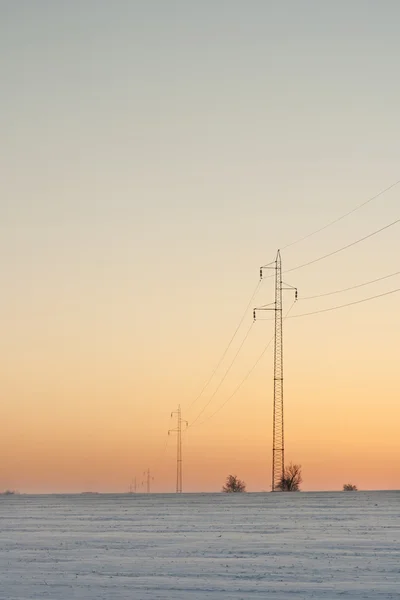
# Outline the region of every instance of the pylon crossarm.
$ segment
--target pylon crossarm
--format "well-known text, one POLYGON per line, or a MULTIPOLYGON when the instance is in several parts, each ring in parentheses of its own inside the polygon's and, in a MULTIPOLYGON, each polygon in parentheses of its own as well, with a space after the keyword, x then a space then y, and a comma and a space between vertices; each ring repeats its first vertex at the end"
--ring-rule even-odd
POLYGON ((261 307, 257 307, 253 310, 259 311, 264 310, 274 310, 274 308, 270 308, 275 305, 275 302, 273 302, 268 304, 260 306, 261 307))

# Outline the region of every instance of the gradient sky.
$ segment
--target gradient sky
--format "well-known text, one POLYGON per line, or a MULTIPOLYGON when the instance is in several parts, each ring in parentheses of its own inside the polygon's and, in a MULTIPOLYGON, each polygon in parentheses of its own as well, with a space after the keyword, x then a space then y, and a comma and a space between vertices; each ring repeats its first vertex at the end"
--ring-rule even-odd
MULTIPOLYGON (((184 418, 193 421, 210 397, 253 320, 250 311, 214 380, 202 397, 189 408, 217 364, 257 284, 259 266, 275 259, 276 250, 344 213, 399 179, 400 5, 396 0, 370 1, 136 0, 0 0, 1 149, 0 208, 0 371, 0 490, 13 487, 23 492, 126 491, 135 474, 139 484, 147 466, 154 474, 153 491, 175 491, 175 440, 167 437, 171 411, 181 404, 184 418)), ((287 459, 303 464, 304 490, 338 489, 348 480, 365 489, 400 488, 399 393, 398 361, 400 332, 399 294, 329 313, 285 322, 285 391, 287 459)), ((234 398, 213 419, 189 429, 184 439, 184 491, 218 491, 228 473, 237 473, 253 491, 270 489, 272 409, 272 347, 234 398)), ((347 287, 399 270, 400 230, 400 224, 350 250, 287 275, 287 282, 298 287, 300 297, 347 287)), ((311 260, 399 218, 400 185, 333 227, 282 252, 284 269, 311 260)), ((220 407, 252 366, 272 334, 272 322, 256 322, 224 384, 196 424, 220 407)), ((348 302, 400 287, 400 276, 358 290, 312 301, 299 301, 290 315, 348 302)), ((258 305, 274 300, 271 280, 263 282, 253 304, 258 305)))

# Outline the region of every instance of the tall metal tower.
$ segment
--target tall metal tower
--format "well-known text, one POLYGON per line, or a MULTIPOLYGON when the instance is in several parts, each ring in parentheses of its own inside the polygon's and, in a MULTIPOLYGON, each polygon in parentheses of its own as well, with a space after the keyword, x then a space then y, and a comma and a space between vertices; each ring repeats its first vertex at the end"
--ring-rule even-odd
POLYGON ((172 432, 177 433, 177 463, 176 486, 176 493, 182 493, 182 422, 188 427, 188 422, 181 419, 181 408, 179 404, 177 411, 171 412, 171 419, 175 415, 177 415, 177 428, 167 431, 169 436, 172 432))
POLYGON ((282 263, 280 250, 278 250, 275 262, 260 268, 260 279, 262 279, 263 269, 275 269, 275 300, 272 307, 270 305, 266 305, 254 310, 253 315, 255 320, 256 310, 273 310, 275 314, 274 357, 274 387, 273 410, 273 440, 272 463, 272 483, 271 488, 273 492, 279 490, 279 485, 284 475, 285 466, 284 457, 285 450, 284 441, 284 413, 283 390, 284 373, 283 368, 283 325, 282 302, 282 291, 287 289, 295 291, 295 300, 297 300, 297 289, 282 282, 282 263))
POLYGON ((284 417, 283 394, 283 334, 282 311, 282 271, 280 250, 278 250, 276 261, 275 280, 275 331, 274 354, 274 390, 273 413, 273 448, 272 471, 272 491, 275 491, 284 474, 284 417))

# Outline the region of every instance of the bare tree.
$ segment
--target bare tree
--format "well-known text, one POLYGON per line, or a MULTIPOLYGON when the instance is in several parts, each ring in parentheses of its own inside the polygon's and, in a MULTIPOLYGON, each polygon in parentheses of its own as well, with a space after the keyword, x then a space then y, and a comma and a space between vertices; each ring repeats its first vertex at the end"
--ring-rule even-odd
POLYGON ((300 485, 302 481, 301 465, 294 464, 290 463, 285 469, 282 477, 276 489, 285 492, 291 492, 300 491, 300 485))
POLYGON ((357 486, 353 484, 349 483, 343 485, 343 491, 358 491, 357 486))
POLYGON ((226 479, 226 484, 222 487, 222 491, 226 493, 236 493, 245 492, 246 490, 246 484, 235 475, 229 475, 226 479))

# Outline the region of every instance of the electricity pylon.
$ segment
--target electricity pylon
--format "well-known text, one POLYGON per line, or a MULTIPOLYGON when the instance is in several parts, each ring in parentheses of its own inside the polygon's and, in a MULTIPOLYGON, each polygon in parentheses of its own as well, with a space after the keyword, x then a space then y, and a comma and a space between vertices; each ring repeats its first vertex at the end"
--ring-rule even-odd
POLYGON ((285 468, 284 463, 285 446, 284 445, 284 427, 283 376, 283 326, 282 303, 282 290, 294 290, 295 296, 295 300, 297 300, 297 289, 282 282, 282 263, 279 249, 276 258, 274 262, 260 268, 260 279, 262 279, 264 269, 275 269, 275 300, 273 303, 254 309, 253 316, 255 321, 257 310, 275 310, 274 358, 274 388, 273 411, 273 429, 272 474, 272 484, 271 488, 273 492, 279 490, 279 485, 284 475, 285 468))
POLYGON ((181 408, 179 404, 177 411, 171 412, 171 419, 175 413, 177 416, 177 428, 168 431, 168 435, 174 432, 177 433, 177 463, 176 486, 176 493, 182 493, 182 422, 188 427, 188 422, 181 419, 181 408))
POLYGON ((145 482, 146 484, 146 489, 147 493, 150 493, 150 484, 153 479, 154 481, 154 477, 151 476, 150 470, 149 468, 142 474, 147 478, 142 483, 143 486, 145 482))

